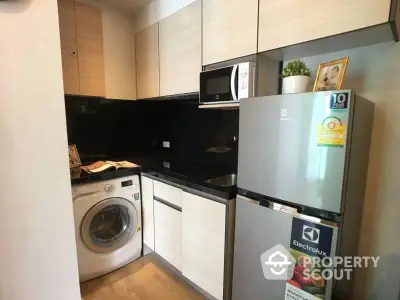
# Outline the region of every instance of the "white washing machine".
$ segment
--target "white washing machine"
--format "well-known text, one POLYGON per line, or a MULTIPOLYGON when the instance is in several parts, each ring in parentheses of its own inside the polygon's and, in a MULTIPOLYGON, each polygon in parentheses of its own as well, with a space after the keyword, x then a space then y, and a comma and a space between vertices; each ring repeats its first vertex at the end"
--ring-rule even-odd
POLYGON ((105 274, 119 268, 140 257, 142 249, 142 229, 140 184, 138 174, 126 177, 93 183, 74 185, 72 188, 76 239, 80 281, 82 282, 105 274))

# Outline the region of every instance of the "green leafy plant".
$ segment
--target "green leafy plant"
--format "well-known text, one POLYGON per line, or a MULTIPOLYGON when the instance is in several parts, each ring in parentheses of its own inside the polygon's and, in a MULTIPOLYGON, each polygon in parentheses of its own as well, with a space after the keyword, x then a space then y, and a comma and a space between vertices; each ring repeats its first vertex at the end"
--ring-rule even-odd
POLYGON ((310 76, 311 72, 310 70, 304 62, 300 60, 291 60, 283 69, 282 76, 283 78, 293 76, 310 76))

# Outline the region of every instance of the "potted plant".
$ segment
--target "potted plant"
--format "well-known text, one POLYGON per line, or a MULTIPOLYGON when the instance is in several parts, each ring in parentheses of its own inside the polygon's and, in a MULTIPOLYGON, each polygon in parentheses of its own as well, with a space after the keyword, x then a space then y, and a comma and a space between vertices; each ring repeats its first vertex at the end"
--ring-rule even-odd
POLYGON ((283 94, 294 93, 298 93, 305 92, 307 88, 310 79, 310 75, 311 71, 303 61, 299 60, 291 60, 283 69, 282 76, 283 80, 282 91, 283 94))

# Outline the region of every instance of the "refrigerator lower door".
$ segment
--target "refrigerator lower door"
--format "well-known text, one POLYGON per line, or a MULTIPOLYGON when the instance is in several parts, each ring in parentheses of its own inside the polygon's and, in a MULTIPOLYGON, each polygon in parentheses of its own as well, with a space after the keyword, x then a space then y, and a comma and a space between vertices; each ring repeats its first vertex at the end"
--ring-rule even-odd
MULTIPOLYGON (((279 207, 271 208, 261 206, 256 202, 238 195, 236 210, 235 242, 234 255, 232 300, 269 300, 302 299, 314 300, 331 298, 333 280, 316 283, 319 287, 314 284, 306 284, 297 277, 293 279, 295 288, 285 280, 270 280, 265 277, 265 265, 266 259, 274 260, 275 250, 268 251, 278 245, 282 245, 293 257, 293 262, 299 262, 302 256, 314 257, 316 255, 311 251, 318 251, 319 255, 334 257, 336 248, 338 231, 337 227, 329 226, 296 217, 287 211, 285 206, 280 209, 285 211, 279 211, 279 207), (299 298, 291 297, 294 293, 302 296, 299 298), (304 248, 309 248, 309 250, 298 251, 304 248)), ((291 267, 297 267, 295 263, 291 267)))

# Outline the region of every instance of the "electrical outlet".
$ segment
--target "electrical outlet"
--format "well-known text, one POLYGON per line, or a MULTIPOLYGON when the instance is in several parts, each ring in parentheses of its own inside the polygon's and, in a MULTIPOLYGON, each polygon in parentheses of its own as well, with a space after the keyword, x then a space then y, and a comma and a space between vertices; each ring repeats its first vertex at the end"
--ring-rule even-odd
POLYGON ((163 141, 163 147, 166 148, 170 148, 170 142, 168 141, 163 141))

